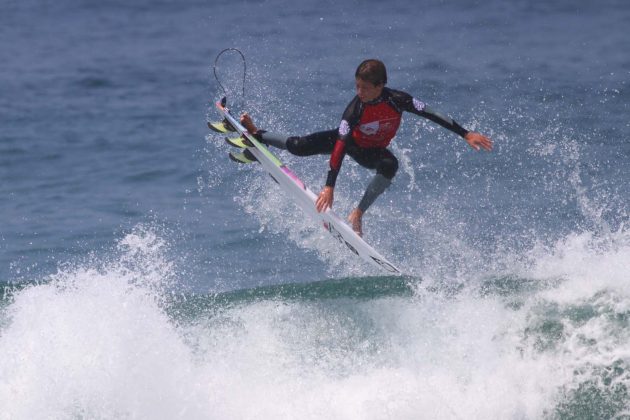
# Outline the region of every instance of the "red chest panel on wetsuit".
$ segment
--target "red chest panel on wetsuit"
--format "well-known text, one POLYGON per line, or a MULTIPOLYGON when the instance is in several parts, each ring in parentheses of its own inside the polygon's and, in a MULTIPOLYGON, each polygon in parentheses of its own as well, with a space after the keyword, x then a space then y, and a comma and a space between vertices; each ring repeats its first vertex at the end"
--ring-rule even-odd
POLYGON ((387 147, 395 135, 400 124, 401 120, 401 114, 385 101, 372 105, 366 104, 360 119, 358 123, 352 131, 352 136, 356 144, 361 147, 372 148, 383 148, 387 147))

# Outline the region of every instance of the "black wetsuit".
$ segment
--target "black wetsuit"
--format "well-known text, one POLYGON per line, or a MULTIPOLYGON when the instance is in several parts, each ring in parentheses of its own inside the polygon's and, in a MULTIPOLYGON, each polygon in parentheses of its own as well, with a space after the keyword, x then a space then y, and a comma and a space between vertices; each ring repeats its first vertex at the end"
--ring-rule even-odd
POLYGON ((428 119, 464 137, 469 132, 451 119, 429 109, 424 103, 401 91, 385 88, 380 97, 369 103, 364 103, 356 96, 347 107, 339 127, 339 136, 332 150, 330 162, 330 169, 326 184, 328 186, 334 186, 345 154, 350 154, 360 165, 376 170, 388 179, 394 178, 398 165, 397 160, 387 148, 399 128, 403 111, 410 112, 428 119), (356 157, 358 151, 360 156, 356 157))
POLYGON ((386 189, 398 170, 398 160, 388 148, 400 125, 403 111, 410 112, 428 119, 464 137, 469 132, 453 120, 430 109, 422 102, 404 92, 385 87, 379 98, 369 103, 363 103, 356 95, 345 110, 339 128, 318 132, 301 137, 277 137, 270 133, 260 132, 262 142, 286 149, 296 156, 307 156, 321 154, 330 154, 330 168, 326 182, 327 186, 334 187, 344 156, 348 154, 363 167, 376 170, 377 177, 381 176, 385 180, 371 184, 358 208, 364 211, 386 189))

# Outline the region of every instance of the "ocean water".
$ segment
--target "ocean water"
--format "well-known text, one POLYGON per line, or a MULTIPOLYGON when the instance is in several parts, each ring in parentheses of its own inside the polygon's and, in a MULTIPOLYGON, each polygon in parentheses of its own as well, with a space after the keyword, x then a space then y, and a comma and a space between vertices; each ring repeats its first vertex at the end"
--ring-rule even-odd
MULTIPOLYGON (((0 358, 0 419, 630 419, 630 4, 625 1, 346 1, 292 2, 284 0, 218 2, 195 0, 80 1, 4 0, 0 3, 0 358), (335 127, 354 92, 354 68, 365 58, 378 57, 388 65, 389 86, 407 91, 467 127, 489 135, 496 145, 491 153, 475 152, 449 131, 408 114, 391 148, 402 163, 394 183, 364 217, 365 238, 406 272, 402 277, 385 276, 359 261, 304 216, 255 165, 235 165, 226 158, 231 148, 205 125, 218 117, 212 105, 223 93, 211 71, 216 55, 225 48, 238 47, 246 57, 247 70, 243 96, 243 65, 237 53, 222 56, 217 70, 234 110, 247 110, 261 127, 294 135, 335 127)), ((346 215, 359 199, 372 174, 346 158, 336 191, 335 211, 346 215)), ((327 157, 301 158, 277 153, 315 192, 324 184, 327 157)))

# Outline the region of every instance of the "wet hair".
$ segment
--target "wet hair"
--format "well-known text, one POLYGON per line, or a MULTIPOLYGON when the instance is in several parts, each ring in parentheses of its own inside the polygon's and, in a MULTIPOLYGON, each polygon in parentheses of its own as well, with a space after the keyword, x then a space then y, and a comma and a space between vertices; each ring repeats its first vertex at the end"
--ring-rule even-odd
POLYGON ((357 68, 355 73, 355 77, 364 81, 369 82, 376 86, 377 85, 383 84, 383 85, 387 83, 387 75, 385 66, 383 62, 379 60, 375 59, 367 59, 362 62, 357 68))

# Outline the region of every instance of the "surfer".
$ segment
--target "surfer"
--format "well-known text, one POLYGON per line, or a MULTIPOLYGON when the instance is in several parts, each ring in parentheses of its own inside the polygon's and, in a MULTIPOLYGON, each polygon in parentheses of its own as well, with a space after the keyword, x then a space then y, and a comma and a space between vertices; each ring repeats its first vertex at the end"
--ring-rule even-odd
POLYGON ((488 151, 492 150, 492 141, 487 137, 479 133, 466 130, 452 119, 433 110, 424 103, 405 92, 385 87, 387 80, 386 67, 380 60, 368 59, 360 64, 355 73, 356 95, 347 107, 338 128, 302 136, 288 136, 271 133, 257 128, 249 115, 245 112, 241 117, 241 122, 248 131, 264 144, 287 150, 297 156, 307 156, 321 154, 330 154, 330 167, 325 185, 317 198, 316 205, 317 211, 321 212, 332 207, 334 196, 334 189, 343 159, 348 153, 360 166, 377 171, 357 207, 347 217, 357 235, 362 235, 362 216, 372 204, 389 186, 398 169, 398 160, 388 148, 399 127, 403 112, 410 112, 428 119, 459 135, 475 150, 483 149, 488 151))

